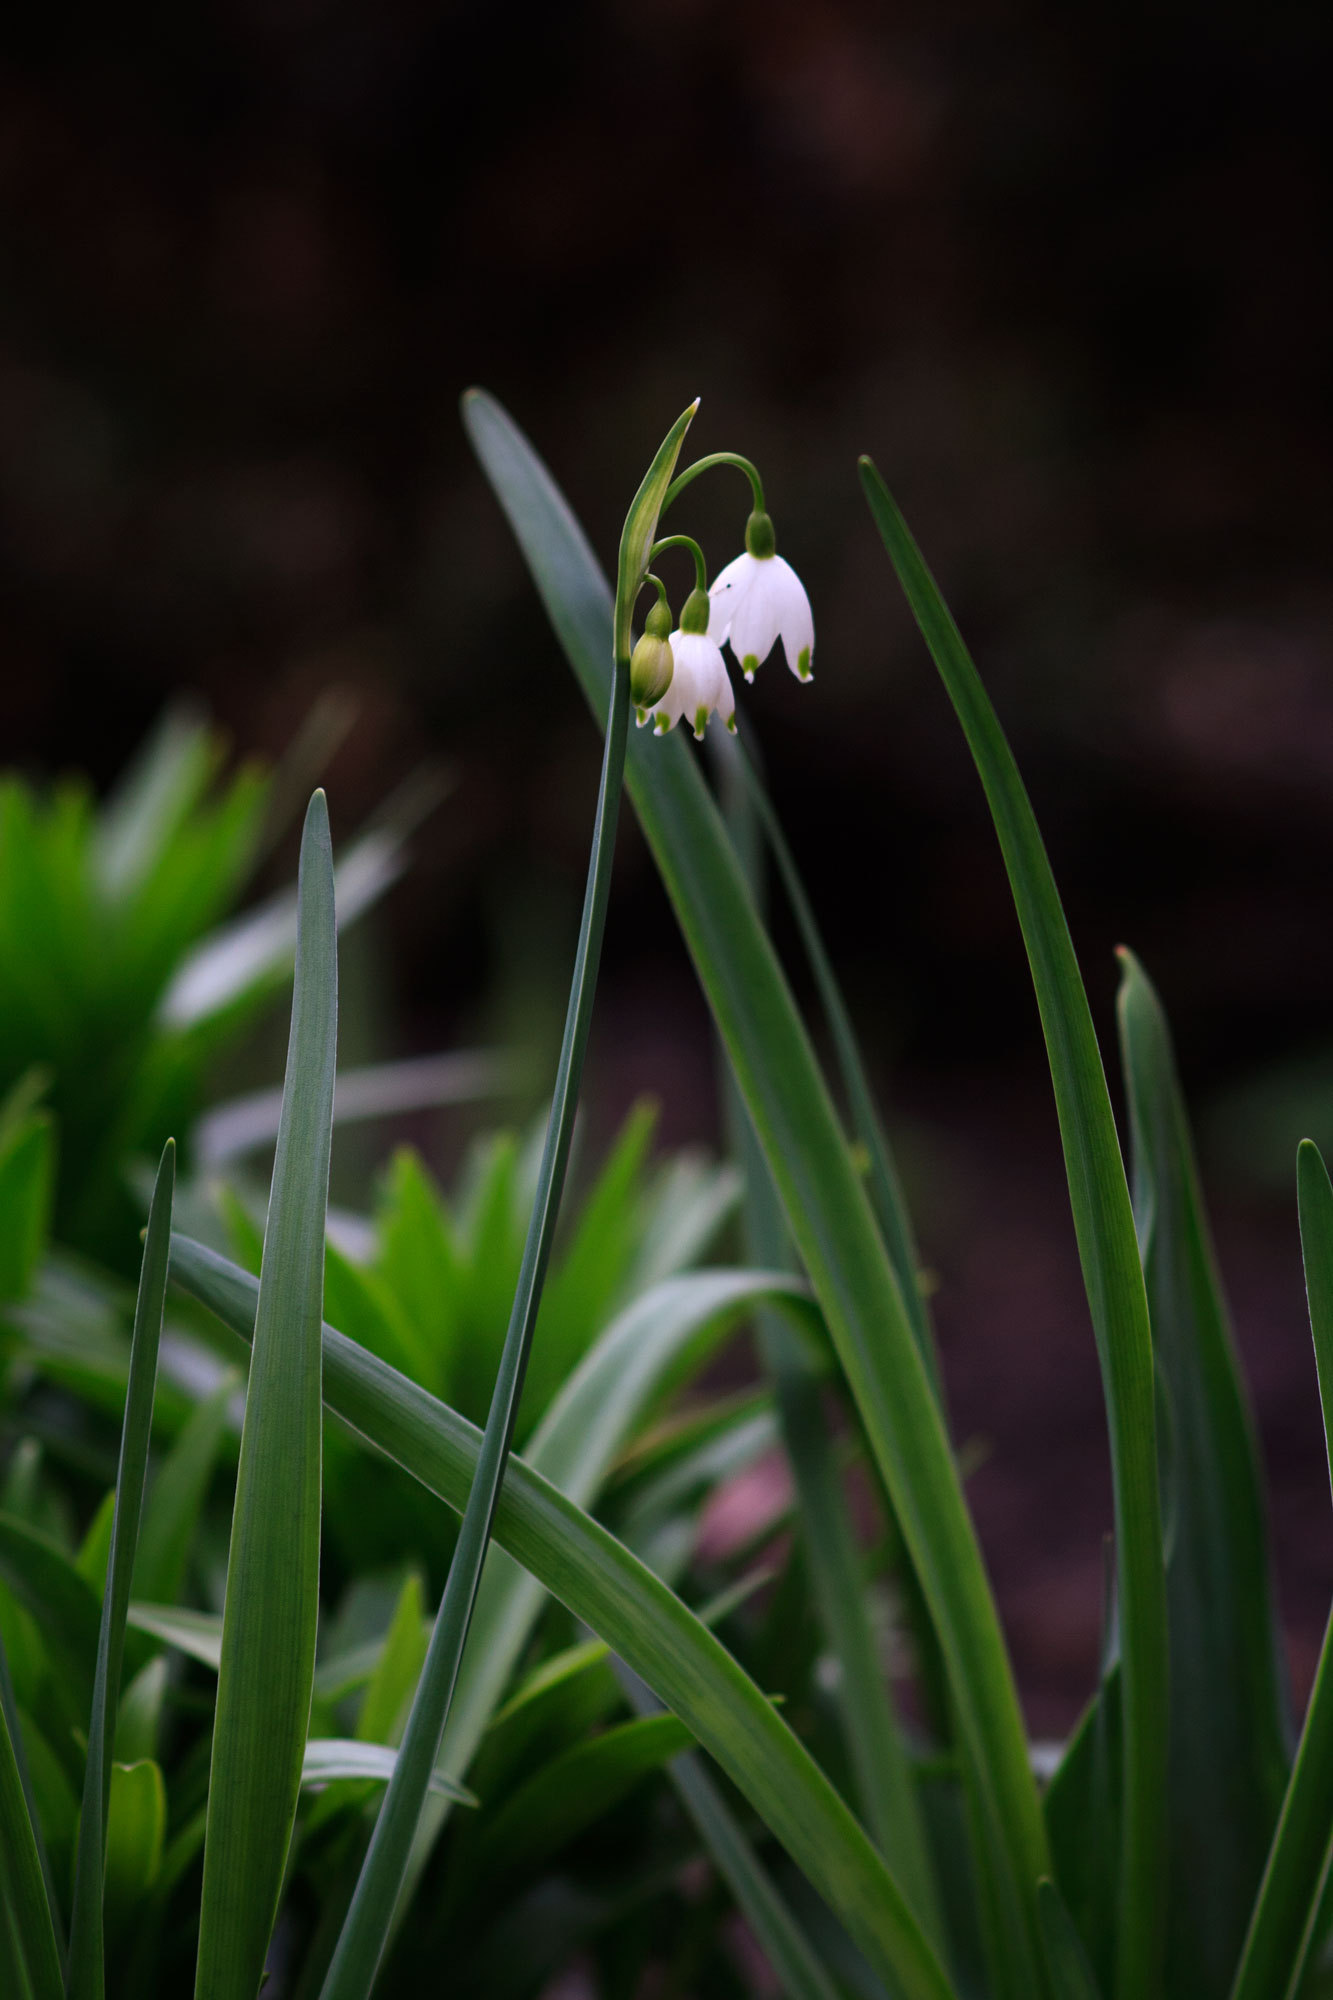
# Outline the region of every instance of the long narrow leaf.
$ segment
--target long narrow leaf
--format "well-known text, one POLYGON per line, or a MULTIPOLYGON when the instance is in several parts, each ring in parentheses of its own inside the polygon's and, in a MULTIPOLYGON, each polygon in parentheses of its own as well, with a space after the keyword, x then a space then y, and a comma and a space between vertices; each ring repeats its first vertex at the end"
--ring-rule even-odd
POLYGON ((296 971, 283 1110, 269 1205, 231 1536, 208 1807, 196 1980, 196 2000, 254 2000, 262 1976, 295 1815, 312 1693, 318 1600, 321 1455, 321 1341, 323 1262, 335 1058, 337 969, 332 860, 326 804, 317 790, 307 813, 301 853, 296 971))
MULTIPOLYGON (((788 1312, 810 1309, 804 1285, 779 1273, 708 1271, 683 1274, 648 1290, 613 1321, 568 1378, 526 1446, 525 1460, 581 1507, 591 1507, 614 1460, 651 1403, 680 1368, 683 1358, 711 1350, 734 1312, 763 1298, 782 1298, 788 1312)), ((464 1776, 527 1641, 547 1593, 501 1549, 491 1551, 477 1596, 471 1641, 461 1667, 438 1765, 456 1781, 464 1776)), ((448 1814, 446 1802, 428 1803, 403 1890, 409 1893, 448 1814)))
POLYGON ((1016 764, 971 658, 896 505, 870 461, 861 460, 862 479, 871 512, 964 731, 991 807, 1029 958, 1051 1068, 1074 1222, 1103 1379, 1111 1452, 1116 1530, 1124 1734, 1124 1825, 1115 1989, 1121 2000, 1149 2000, 1158 1989, 1166 1892, 1165 1860, 1168 1694, 1168 1640, 1158 1487, 1152 1343, 1146 1294, 1128 1187, 1091 1015, 1053 874, 1016 764))
MULTIPOLYGON (((1232 2000, 1276 2000, 1295 1991, 1318 1926, 1316 1920, 1333 1841, 1333 1615, 1325 1635, 1295 1762, 1232 1992, 1232 2000)), ((1331 1478, 1333 1474, 1333 1186, 1318 1148, 1307 1138, 1298 1148, 1298 1205, 1308 1301, 1331 1478)))
POLYGON ((410 1861, 431 1772, 436 1764, 469 1628, 517 1413, 562 1195, 600 959, 623 777, 629 710, 629 618, 647 563, 660 509, 695 404, 676 421, 658 451, 627 517, 621 551, 622 597, 629 596, 616 639, 603 760, 584 903, 562 1044, 534 1199, 511 1314, 494 1386, 473 1493, 466 1508, 436 1624, 395 1767, 323 1989, 324 2000, 364 2000, 373 1983, 410 1861))
MULTIPOLYGON (((940 1635, 962 1744, 984 1799, 989 1866, 1003 1889, 1005 1991, 1020 2000, 1039 1990, 1034 1883, 1050 1866, 1023 1724, 1000 1626, 941 1416, 901 1292, 803 1026, 718 814, 689 748, 676 732, 663 740, 639 732, 628 748, 626 782, 674 908, 876 1456, 940 1635)), ((558 636, 595 712, 604 706, 609 678, 611 597, 581 530, 529 443, 492 399, 474 391, 463 405, 469 436, 510 519, 558 636)))
MULTIPOLYGON (((713 1755, 831 1907, 886 1982, 904 2000, 952 2000, 952 1989, 897 1885, 853 1816, 774 1708, 707 1628, 645 1565, 520 1458, 510 1457, 495 1520, 495 1539, 577 1617, 608 1644, 713 1755)), ((457 1512, 464 1508, 479 1454, 479 1432, 466 1420, 332 1328, 324 1327, 325 1394, 328 1407, 457 1512)), ((177 1236, 172 1245, 172 1276, 243 1338, 251 1337, 257 1286, 250 1275, 199 1244, 177 1236)))
MULTIPOLYGON (((787 2000, 837 2000, 836 1989, 766 1868, 762 1864, 702 1760, 693 1750, 684 1751, 670 1761, 668 1775, 720 1874, 727 1883, 771 1965, 787 2000)), ((640 1716, 653 1714, 659 1707, 641 1681, 622 1670, 620 1677, 631 1705, 640 1716)))
MULTIPOLYGON (((778 1315, 761 1309, 756 1319, 760 1352, 773 1387, 799 1505, 798 1516, 811 1586, 825 1639, 839 1670, 837 1700, 863 1816, 930 1936, 938 1943, 944 1934, 922 1816, 870 1614, 855 1534, 824 1406, 823 1373, 778 1315)), ((758 835, 761 826, 785 872, 809 953, 832 991, 831 1009, 840 1023, 845 1055, 863 1092, 862 1114, 878 1134, 849 1022, 777 821, 744 753, 740 754, 748 785, 724 784, 723 795, 728 824, 758 907, 764 907, 764 879, 758 835)), ((728 1106, 732 1145, 745 1187, 743 1221, 746 1256, 767 1264, 786 1260, 791 1247, 776 1190, 745 1108, 729 1077, 728 1106)), ((906 1300, 908 1284, 920 1305, 915 1256, 885 1151, 882 1162, 888 1177, 879 1194, 890 1202, 889 1226, 897 1225, 898 1254, 884 1231, 906 1300)), ((933 1349, 927 1324, 916 1326, 919 1348, 933 1375, 933 1349)))
POLYGON ((1250 1418, 1233 1348, 1165 1017, 1154 989, 1132 954, 1122 950, 1118 1016, 1131 1119, 1134 1208, 1151 1311, 1155 1355, 1170 1396, 1168 1604, 1171 1666, 1168 1917, 1165 1972, 1171 2000, 1222 2000, 1231 1983, 1288 1776, 1279 1641, 1270 1576, 1262 1486, 1250 1418))
POLYGON ((68 1991, 71 2000, 100 2000, 105 1990, 103 1891, 115 1723, 118 1708, 126 1623, 143 1500, 166 1287, 175 1172, 175 1144, 168 1140, 160 1163, 149 1212, 132 1340, 129 1378, 115 1492, 115 1507, 102 1607, 77 1850, 69 1952, 68 1991))
POLYGON ((838 1068, 856 1137, 865 1150, 869 1195, 924 1362, 938 1396, 940 1387, 932 1327, 920 1281, 919 1255, 895 1160, 871 1092, 856 1034, 808 895, 780 821, 751 757, 738 745, 737 758, 750 804, 772 853, 813 975, 837 1058, 838 1068))

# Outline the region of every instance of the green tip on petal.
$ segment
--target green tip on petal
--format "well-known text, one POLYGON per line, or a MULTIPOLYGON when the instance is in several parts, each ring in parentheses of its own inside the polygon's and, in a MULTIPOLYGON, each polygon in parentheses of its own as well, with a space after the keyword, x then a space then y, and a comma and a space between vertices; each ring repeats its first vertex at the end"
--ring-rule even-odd
POLYGON ((804 647, 799 654, 797 664, 797 675, 800 680, 805 681, 812 678, 810 666, 810 647, 804 647))
POLYGON ((756 655, 751 653, 744 656, 742 664, 744 674, 747 681, 752 683, 760 663, 756 655))

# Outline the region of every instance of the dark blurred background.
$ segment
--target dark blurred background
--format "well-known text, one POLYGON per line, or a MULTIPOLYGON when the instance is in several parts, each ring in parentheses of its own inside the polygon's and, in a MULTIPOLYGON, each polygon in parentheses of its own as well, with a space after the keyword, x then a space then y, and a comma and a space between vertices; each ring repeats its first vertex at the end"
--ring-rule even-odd
MULTIPOLYGON (((1095 1662, 1101 1533, 1110 1518, 1100 1401, 1034 1007, 1006 887, 969 759, 861 504, 853 461, 868 449, 894 486, 972 643, 1020 758, 1055 862, 1109 1055, 1116 941, 1135 945, 1172 1011, 1272 1478, 1280 1576, 1298 1686, 1308 1681, 1328 1600, 1333 1536, 1289 1182, 1300 1132, 1333 1139, 1333 640, 1328 10, 1325 5, 755 4, 614 0, 534 11, 389 0, 241 0, 186 9, 127 4, 10 9, 0 41, 0 753, 9 764, 113 777, 168 697, 195 690, 247 751, 277 754, 321 690, 354 694, 359 716, 328 777, 337 827, 347 833, 431 751, 457 774, 373 932, 379 1054, 419 1052, 482 1033, 542 1034, 568 974, 599 744, 456 420, 459 390, 483 381, 531 432, 607 559, 646 458, 683 402, 704 395, 692 442, 760 460, 783 550, 809 584, 819 635, 812 687, 772 663, 741 699, 869 1048, 917 1205, 959 1433, 989 1452, 971 1487, 1037 1729, 1067 1724, 1095 1662)), ((640 1090, 662 1097, 664 1144, 718 1136, 706 1015, 636 830, 623 839, 589 1085, 591 1128, 604 1136, 640 1090)), ((688 510, 717 567, 740 547, 744 482, 718 474, 688 510)))

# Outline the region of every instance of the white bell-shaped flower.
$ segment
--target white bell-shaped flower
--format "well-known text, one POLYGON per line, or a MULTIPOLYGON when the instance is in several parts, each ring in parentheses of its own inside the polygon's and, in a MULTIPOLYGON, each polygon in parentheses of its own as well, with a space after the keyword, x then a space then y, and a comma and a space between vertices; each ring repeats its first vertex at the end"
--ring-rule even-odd
POLYGON ((736 731, 734 694, 720 649, 703 628, 709 614, 707 597, 697 589, 687 601, 681 615, 681 628, 670 635, 673 670, 670 686, 660 701, 648 713, 657 734, 665 734, 679 721, 685 721, 702 740, 709 715, 718 712, 729 731, 736 731))
POLYGON ((811 680, 814 639, 813 616, 806 591, 792 567, 774 551, 772 526, 766 514, 754 513, 746 528, 747 551, 728 564, 718 575, 710 589, 709 637, 718 645, 728 643, 749 682, 780 637, 790 670, 802 681, 811 680))

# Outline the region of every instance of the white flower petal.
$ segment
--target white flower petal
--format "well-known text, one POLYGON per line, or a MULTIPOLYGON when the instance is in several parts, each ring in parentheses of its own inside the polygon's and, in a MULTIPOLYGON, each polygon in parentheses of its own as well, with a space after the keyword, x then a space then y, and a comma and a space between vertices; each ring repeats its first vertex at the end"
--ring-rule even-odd
POLYGON ((756 573, 733 613, 728 636, 733 654, 741 665, 748 681, 752 680, 756 669, 767 658, 778 638, 780 614, 775 588, 775 570, 781 558, 755 559, 754 566, 756 573))
POLYGON ((710 587, 710 616, 707 636, 719 646, 725 642, 737 607, 748 593, 761 566, 748 552, 744 552, 721 570, 710 587))
POLYGON ((807 593, 795 572, 780 556, 772 558, 774 573, 770 592, 788 665, 797 678, 803 681, 811 678, 814 641, 813 617, 807 593))

